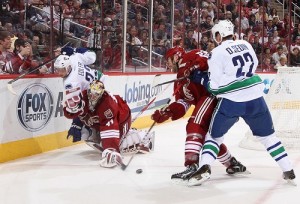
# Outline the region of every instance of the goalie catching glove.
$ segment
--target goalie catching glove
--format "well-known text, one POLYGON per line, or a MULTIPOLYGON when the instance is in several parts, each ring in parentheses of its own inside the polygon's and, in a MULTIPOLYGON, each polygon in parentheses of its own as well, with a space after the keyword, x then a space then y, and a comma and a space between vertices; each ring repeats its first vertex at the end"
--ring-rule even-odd
POLYGON ((168 106, 159 110, 156 110, 151 116, 152 120, 153 120, 158 123, 161 123, 167 121, 170 117, 172 120, 176 120, 180 118, 184 115, 186 111, 184 105, 181 105, 183 104, 177 102, 173 102, 168 106))
POLYGON ((102 157, 100 161, 100 165, 101 167, 110 168, 115 167, 115 166, 123 164, 122 158, 121 154, 114 149, 112 149, 108 148, 110 149, 105 149, 102 153, 102 157))

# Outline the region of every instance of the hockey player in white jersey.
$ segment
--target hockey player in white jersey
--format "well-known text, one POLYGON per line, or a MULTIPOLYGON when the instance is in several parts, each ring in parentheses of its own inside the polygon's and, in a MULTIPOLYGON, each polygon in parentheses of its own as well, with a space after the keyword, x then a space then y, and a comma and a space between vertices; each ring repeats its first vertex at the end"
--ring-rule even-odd
POLYGON ((219 151, 219 147, 222 143, 224 139, 224 134, 237 122, 240 117, 247 123, 253 133, 264 146, 267 151, 280 167, 283 172, 283 178, 294 184, 295 179, 295 175, 287 153, 280 140, 276 137, 271 116, 263 96, 263 86, 262 81, 259 76, 255 74, 256 69, 258 62, 256 55, 252 47, 247 41, 241 40, 233 40, 234 26, 229 20, 220 20, 212 29, 213 38, 220 45, 213 49, 208 61, 209 69, 209 74, 203 77, 202 83, 207 87, 208 91, 217 96, 218 102, 210 124, 209 132, 204 143, 198 170, 188 178, 188 186, 199 185, 210 178, 211 172, 210 166, 217 157, 219 151), (217 37, 222 39, 217 41, 217 37))
POLYGON ((73 88, 80 87, 81 91, 86 90, 89 86, 90 83, 94 80, 99 80, 104 83, 106 76, 99 70, 92 69, 87 66, 94 63, 96 59, 96 55, 94 51, 90 51, 86 48, 79 48, 65 47, 61 49, 61 55, 57 58, 54 64, 55 72, 65 79, 63 81, 65 90, 73 88))
MULTIPOLYGON (((74 98, 74 92, 71 93, 66 90, 76 90, 76 88, 80 92, 87 89, 93 80, 99 80, 105 83, 106 76, 99 70, 92 69, 88 66, 95 62, 96 58, 95 52, 91 51, 86 48, 75 48, 68 46, 61 48, 61 54, 56 60, 54 64, 54 68, 55 72, 63 78, 63 84, 64 88, 68 94, 65 94, 65 99, 68 103, 72 103, 74 98)), ((82 122, 78 118, 74 118, 66 139, 72 138, 73 142, 84 141, 88 140, 93 135, 92 141, 99 143, 100 139, 94 135, 97 133, 88 127, 84 126, 82 122)), ((91 142, 86 144, 91 145, 91 142)))
MULTIPOLYGON (((63 78, 64 87, 66 91, 65 100, 69 107, 75 104, 76 105, 81 99, 79 97, 81 92, 88 89, 92 81, 97 80, 101 81, 104 85, 107 78, 101 71, 93 69, 87 66, 94 63, 96 59, 96 55, 94 51, 90 51, 86 48, 73 48, 68 46, 61 49, 61 55, 57 58, 54 64, 55 72, 63 78)), ((68 132, 67 139, 72 138, 73 142, 84 141, 94 149, 101 152, 102 151, 101 142, 101 137, 98 131, 83 124, 81 120, 77 117, 73 119, 71 127, 68 132)), ((120 144, 120 149, 121 153, 141 152, 145 153, 149 152, 152 147, 148 149, 149 143, 146 143, 151 140, 151 146, 153 143, 154 132, 151 132, 151 134, 145 135, 145 131, 133 129, 130 129, 127 135, 122 140, 120 144), (142 140, 144 145, 139 145, 137 150, 137 144, 139 144, 142 140)), ((72 110, 76 112, 80 107, 68 108, 69 112, 72 110)))

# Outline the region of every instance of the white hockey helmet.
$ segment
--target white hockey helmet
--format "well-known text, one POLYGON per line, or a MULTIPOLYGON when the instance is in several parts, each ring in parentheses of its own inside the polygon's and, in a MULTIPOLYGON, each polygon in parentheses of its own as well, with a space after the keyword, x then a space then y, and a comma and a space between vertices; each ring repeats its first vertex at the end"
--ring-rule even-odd
POLYGON ((218 43, 220 43, 222 40, 222 38, 232 35, 233 37, 234 33, 234 27, 233 23, 229 20, 220 20, 218 23, 213 26, 211 32, 212 30, 213 39, 218 43), (218 39, 217 38, 218 32, 221 38, 220 40, 218 39))
POLYGON ((71 69, 72 69, 70 65, 71 65, 70 58, 68 55, 61 55, 55 60, 54 65, 55 72, 56 72, 62 76, 63 77, 67 76, 71 71, 71 69))

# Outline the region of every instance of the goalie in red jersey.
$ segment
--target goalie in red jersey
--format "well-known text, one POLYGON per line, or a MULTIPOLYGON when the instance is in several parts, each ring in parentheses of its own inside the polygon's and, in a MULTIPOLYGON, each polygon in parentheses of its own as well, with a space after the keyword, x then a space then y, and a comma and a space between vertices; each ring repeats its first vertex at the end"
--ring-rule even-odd
POLYGON ((134 152, 135 151, 143 153, 149 152, 151 148, 151 140, 154 133, 146 134, 139 130, 131 129, 131 110, 125 101, 118 95, 113 95, 106 91, 102 82, 98 80, 94 80, 90 85, 88 89, 80 92, 80 89, 70 90, 66 92, 66 100, 64 110, 65 117, 72 119, 78 117, 85 125, 94 129, 100 132, 102 157, 100 162, 100 166, 105 167, 113 167, 122 164, 122 158, 121 153, 128 153, 128 151, 134 152))
MULTIPOLYGON (((175 47, 168 50, 166 54, 167 66, 170 69, 177 72, 177 80, 174 85, 175 102, 174 102, 160 110, 156 110, 152 115, 152 119, 157 123, 161 123, 169 119, 176 120, 183 117, 189 108, 193 105, 195 106, 192 114, 187 123, 186 128, 185 155, 185 161, 184 166, 187 168, 182 172, 171 175, 171 179, 177 182, 183 181, 189 175, 195 172, 198 168, 199 156, 202 147, 205 140, 205 136, 208 130, 212 114, 217 103, 217 99, 209 93, 199 80, 205 79, 204 75, 208 69, 207 61, 209 54, 206 52, 199 49, 192 50, 186 53, 182 47, 175 47)), ((231 155, 226 146, 223 143, 220 148, 221 150, 218 156, 218 160, 227 168, 226 173, 231 174, 246 172, 246 167, 244 166, 233 157, 231 155)))

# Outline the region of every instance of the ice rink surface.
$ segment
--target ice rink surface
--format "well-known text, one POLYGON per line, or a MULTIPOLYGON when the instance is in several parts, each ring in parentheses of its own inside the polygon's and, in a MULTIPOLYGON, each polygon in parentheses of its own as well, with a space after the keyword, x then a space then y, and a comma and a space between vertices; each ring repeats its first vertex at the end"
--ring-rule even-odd
POLYGON ((211 179, 201 186, 191 187, 173 184, 170 179, 172 174, 183 170, 185 130, 186 119, 155 126, 156 135, 154 152, 146 155, 136 155, 126 170, 122 172, 121 168, 107 169, 102 168, 98 165, 100 157, 98 153, 85 144, 81 144, 6 163, 0 165, 0 204, 110 204, 192 204, 236 204, 298 204, 300 196, 300 152, 288 152, 293 164, 296 176, 297 187, 287 184, 282 178, 282 173, 279 167, 265 151, 257 151, 242 149, 238 145, 248 128, 244 123, 240 122, 234 126, 226 136, 225 141, 231 153, 247 167, 251 174, 240 176, 231 176, 227 175, 223 166, 216 161, 213 165, 211 179), (143 169, 143 173, 136 175, 136 169, 143 169))

